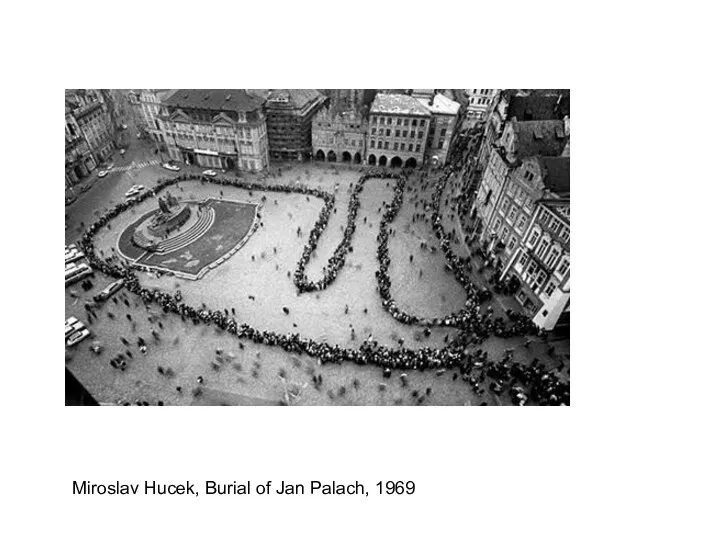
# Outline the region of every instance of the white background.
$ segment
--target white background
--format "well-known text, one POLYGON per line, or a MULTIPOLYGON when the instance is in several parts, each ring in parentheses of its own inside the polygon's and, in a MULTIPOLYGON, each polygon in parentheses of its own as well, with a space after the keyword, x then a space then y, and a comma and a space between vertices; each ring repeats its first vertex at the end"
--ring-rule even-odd
POLYGON ((671 10, 662 3, 618 2, 406 3, 396 8, 389 2, 231 3, 69 2, 6 7, 3 40, 5 82, 3 86, 3 311, 11 320, 3 324, 3 536, 7 538, 198 538, 202 537, 305 538, 717 538, 718 476, 716 257, 717 145, 716 18, 692 1, 671 10), (63 88, 284 88, 435 88, 571 88, 573 104, 573 299, 572 406, 568 408, 64 408, 63 353, 57 326, 65 313, 60 276, 53 264, 63 246, 63 88), (360 481, 373 490, 378 480, 413 480, 418 488, 414 496, 326 497, 72 497, 72 480, 100 482, 267 481, 360 481))

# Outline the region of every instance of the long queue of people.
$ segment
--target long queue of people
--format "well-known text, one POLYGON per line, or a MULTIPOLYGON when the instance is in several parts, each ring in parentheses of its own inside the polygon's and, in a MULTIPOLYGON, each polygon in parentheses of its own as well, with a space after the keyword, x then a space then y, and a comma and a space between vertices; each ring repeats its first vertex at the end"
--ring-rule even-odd
MULTIPOLYGON (((535 329, 529 327, 523 315, 508 313, 511 323, 509 327, 502 317, 492 318, 488 311, 480 316, 467 316, 461 336, 441 349, 427 347, 418 349, 390 348, 378 344, 370 338, 366 339, 359 349, 347 349, 303 337, 296 333, 286 334, 256 329, 245 323, 239 323, 228 311, 201 309, 184 304, 181 296, 142 287, 135 273, 130 267, 116 263, 110 258, 102 258, 96 253, 92 241, 95 234, 117 215, 167 187, 182 181, 196 180, 224 185, 234 185, 242 189, 301 193, 323 198, 332 209, 335 197, 318 189, 300 186, 267 185, 220 177, 211 179, 195 175, 184 175, 162 180, 157 186, 132 201, 122 202, 106 212, 86 229, 80 242, 92 267, 116 279, 124 278, 127 290, 139 296, 146 304, 155 303, 166 313, 174 313, 196 324, 212 324, 242 339, 247 339, 259 344, 280 347, 288 353, 305 354, 318 360, 320 364, 351 362, 362 365, 373 364, 386 369, 418 370, 435 369, 439 373, 447 369, 460 368, 463 380, 472 386, 476 393, 484 392, 481 386, 494 363, 478 361, 478 352, 468 352, 467 344, 476 340, 468 337, 470 331, 491 332, 500 335, 519 335, 535 329)), ((512 374, 524 374, 524 380, 532 384, 531 396, 538 401, 549 400, 547 404, 560 404, 565 402, 564 388, 555 375, 536 365, 527 370, 506 359, 510 375, 509 384, 516 384, 512 374)), ((394 219, 402 202, 402 187, 401 183, 386 215, 388 224, 394 219)), ((364 180, 380 176, 372 171, 364 175, 364 180)), ((468 296, 475 303, 480 296, 476 293, 468 296)), ((361 184, 355 187, 357 195, 363 189, 361 184)), ((382 172, 385 178, 397 176, 382 172)), ((474 306, 476 315, 480 306, 474 306)), ((569 386, 566 395, 569 401, 569 386)))
POLYGON ((404 181, 406 176, 381 169, 371 169, 361 175, 358 181, 354 186, 348 206, 347 224, 343 229, 343 237, 333 253, 323 271, 323 277, 317 281, 311 281, 306 274, 306 268, 312 254, 317 247, 320 238, 329 220, 334 204, 334 197, 331 204, 326 204, 309 235, 308 241, 299 260, 294 276, 294 282, 299 292, 302 293, 323 290, 335 280, 345 263, 347 255, 351 250, 352 239, 356 229, 356 220, 360 205, 360 196, 366 181, 373 178, 382 179, 395 179, 399 181, 404 181))

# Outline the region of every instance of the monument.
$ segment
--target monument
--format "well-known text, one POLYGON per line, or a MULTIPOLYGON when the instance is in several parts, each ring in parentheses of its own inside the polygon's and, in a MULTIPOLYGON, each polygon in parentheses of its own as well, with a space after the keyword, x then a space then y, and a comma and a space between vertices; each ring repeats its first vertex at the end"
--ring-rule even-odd
POLYGON ((169 192, 165 198, 159 196, 158 203, 158 209, 137 227, 132 240, 135 245, 150 251, 154 251, 159 243, 170 238, 187 224, 192 217, 192 213, 189 204, 181 202, 169 192))

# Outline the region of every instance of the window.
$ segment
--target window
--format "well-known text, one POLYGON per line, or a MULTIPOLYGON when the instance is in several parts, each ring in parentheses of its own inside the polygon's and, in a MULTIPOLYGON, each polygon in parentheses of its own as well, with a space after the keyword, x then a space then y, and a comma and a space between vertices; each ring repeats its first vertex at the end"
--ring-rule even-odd
POLYGON ((407 119, 404 119, 404 123, 403 124, 404 126, 408 126, 409 124, 409 119, 405 118, 407 119))
POLYGON ((559 235, 562 240, 566 242, 569 241, 570 235, 570 231, 568 227, 562 227, 562 228, 559 235))
POLYGON ((400 137, 400 130, 396 130, 395 133, 395 137, 400 137))
POLYGON ((371 148, 375 148, 375 140, 371 140, 370 142, 370 146, 371 148))
POLYGON ((415 133, 416 133, 415 131, 411 131, 410 134, 410 138, 415 138, 415 133))
POLYGON ((560 279, 564 278, 568 270, 570 265, 569 260, 566 256, 560 264, 556 273, 562 278, 560 279))
POLYGON ((425 126, 425 120, 420 120, 420 126, 423 127, 425 126))
POLYGON ((532 231, 532 232, 530 237, 528 243, 531 247, 535 245, 539 237, 539 231, 536 230, 532 231))
POLYGON ((447 131, 446 129, 442 129, 440 133, 441 138, 442 137, 445 137, 447 131))
POLYGON ((545 290, 545 294, 548 296, 551 296, 555 290, 557 288, 556 287, 555 283, 551 281, 552 282, 549 282, 545 290))
POLYGON ((418 136, 421 140, 424 136, 424 132, 423 131, 419 131, 418 134, 418 136))
POLYGON ((552 232, 557 233, 558 230, 560 226, 560 222, 555 218, 552 218, 549 227, 552 232))
POLYGON ((377 117, 373 117, 372 122, 373 123, 375 123, 376 125, 377 121, 377 117))
POLYGON ((505 243, 509 230, 507 227, 503 227, 503 229, 502 233, 500 237, 501 242, 505 243))
POLYGON ((518 264, 521 269, 524 267, 527 262, 528 258, 528 254, 525 252, 523 252, 520 257, 519 260, 518 264))
POLYGON ((508 217, 510 224, 513 224, 517 215, 517 207, 513 206, 512 207, 508 217))
POLYGON ((400 148, 401 151, 405 151, 405 145, 406 147, 405 143, 401 143, 400 148))
POLYGON ((420 152, 420 144, 417 144, 416 147, 416 152, 420 152))
POLYGON ((399 147, 399 143, 395 141, 393 149, 396 151, 397 151, 399 147))
POLYGON ((371 133, 373 135, 377 134, 376 133, 376 128, 372 128, 371 133))
POLYGON ((530 286, 536 293, 543 286, 547 278, 547 274, 544 271, 540 270, 534 280, 529 281, 530 286))
POLYGON ((538 266, 536 262, 535 261, 531 261, 528 267, 527 273, 527 277, 532 279, 538 270, 538 266))
POLYGON ((386 118, 382 117, 380 119, 380 124, 383 125, 385 124, 385 119, 386 118))
POLYGON ((560 255, 560 251, 558 247, 553 247, 550 251, 546 263, 548 267, 548 268, 552 269, 553 267, 560 255))
POLYGON ((384 143, 384 149, 388 149, 389 147, 389 143, 390 142, 386 141, 384 143))
POLYGON ((524 214, 522 214, 519 219, 517 225, 516 223, 516 227, 521 233, 524 231, 527 221, 527 216, 524 214))
POLYGON ((408 131, 407 130, 403 130, 402 134, 403 138, 407 138, 408 131))
POLYGON ((547 239, 543 239, 540 244, 539 248, 537 249, 537 253, 538 257, 542 259, 549 244, 549 243, 547 239))
POLYGON ((508 245, 508 249, 511 253, 513 251, 517 243, 517 239, 513 234, 510 239, 508 245))
POLYGON ((497 218, 493 226, 493 231, 496 232, 499 228, 501 224, 501 219, 499 218, 497 218))
POLYGON ((513 195, 514 195, 516 190, 516 186, 513 182, 509 182, 509 184, 507 190, 508 195, 512 196, 513 195))
POLYGON ((500 209, 501 213, 505 214, 507 211, 508 207, 510 203, 509 199, 506 196, 502 201, 500 209))
POLYGON ((417 126, 417 120, 415 119, 412 120, 412 125, 413 127, 417 126))
POLYGON ((389 136, 391 135, 391 131, 390 129, 386 129, 386 136, 390 137, 389 136))

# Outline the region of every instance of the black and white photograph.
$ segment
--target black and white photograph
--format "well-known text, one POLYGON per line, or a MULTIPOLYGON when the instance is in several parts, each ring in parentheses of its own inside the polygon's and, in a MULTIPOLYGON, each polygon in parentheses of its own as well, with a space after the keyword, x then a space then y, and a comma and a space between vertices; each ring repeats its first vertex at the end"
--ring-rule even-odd
POLYGON ((65 94, 65 199, 66 405, 89 405, 570 405, 570 91, 542 89, 66 89, 65 94))

